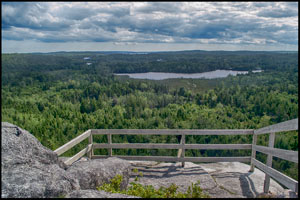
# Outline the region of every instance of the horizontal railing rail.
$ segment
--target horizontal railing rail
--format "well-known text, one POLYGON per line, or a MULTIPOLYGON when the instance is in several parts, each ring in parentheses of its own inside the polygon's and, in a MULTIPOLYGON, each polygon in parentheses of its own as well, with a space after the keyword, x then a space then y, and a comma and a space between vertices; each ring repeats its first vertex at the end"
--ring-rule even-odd
POLYGON ((91 129, 92 134, 95 135, 103 134, 122 135, 122 134, 127 135, 249 135, 253 134, 254 130, 252 129, 91 129))
MULTIPOLYGON (((148 161, 168 162, 249 162, 251 161, 251 157, 243 156, 245 157, 183 157, 165 156, 125 156, 117 155, 116 157, 128 160, 134 160, 141 161, 139 160, 148 161)), ((103 158, 107 158, 111 156, 106 155, 94 155, 93 157, 94 159, 103 158)))
MULTIPOLYGON (((279 182, 284 185, 288 188, 297 193, 298 193, 298 181, 295 180, 276 170, 271 167, 268 166, 257 160, 253 158, 251 160, 255 165, 256 166, 261 170, 279 182)), ((269 191, 263 191, 267 193, 269 191)), ((266 178, 265 180, 265 185, 266 183, 266 178)), ((264 187, 265 189, 265 186, 264 187)))
POLYGON ((268 147, 257 145, 253 145, 253 150, 258 151, 265 154, 271 154, 273 156, 286 160, 293 162, 298 163, 298 151, 285 150, 277 148, 268 147))
POLYGON ((280 183, 293 191, 293 192, 298 193, 298 181, 295 180, 272 168, 272 164, 273 156, 286 160, 293 162, 298 163, 298 151, 285 150, 277 148, 274 148, 275 138, 275 133, 291 131, 298 130, 298 118, 291 120, 269 126, 265 127, 259 129, 254 131, 252 145, 251 166, 250 171, 254 171, 254 165, 265 173, 264 187, 264 191, 266 194, 269 190, 270 184, 270 176, 276 180, 280 183), (257 136, 262 134, 269 134, 269 142, 268 147, 264 146, 256 145, 257 140, 257 136), (266 165, 256 159, 256 151, 267 154, 267 160, 266 165))
POLYGON ((183 144, 161 144, 157 143, 153 144, 141 143, 129 143, 125 144, 121 143, 116 143, 108 144, 102 143, 104 144, 93 144, 93 149, 111 148, 122 149, 129 149, 127 148, 134 149, 180 149, 184 148, 185 149, 197 149, 201 150, 206 149, 251 149, 252 145, 250 144, 183 144))
POLYGON ((269 126, 265 127, 259 129, 254 131, 254 134, 257 135, 269 133, 285 132, 286 131, 298 130, 298 118, 295 119, 283 122, 269 126))
MULTIPOLYGON (((90 138, 92 137, 91 132, 91 130, 88 130, 83 133, 70 141, 57 149, 54 151, 58 156, 64 153, 73 147, 77 144, 81 142, 85 139, 89 137, 90 138)), ((70 165, 77 160, 83 156, 87 153, 91 152, 92 148, 92 144, 89 139, 89 143, 90 143, 86 148, 82 150, 72 157, 65 161, 65 164, 70 165)))
POLYGON ((70 141, 62 146, 55 150, 54 152, 58 154, 56 155, 60 155, 62 154, 73 147, 77 144, 79 143, 91 135, 91 130, 88 130, 86 131, 80 135, 70 141))
POLYGON ((128 160, 140 160, 166 162, 182 162, 183 167, 185 162, 251 162, 250 171, 253 171, 255 166, 261 170, 266 174, 264 186, 264 192, 268 192, 269 188, 270 178, 271 177, 298 194, 298 181, 291 178, 272 168, 272 160, 273 156, 293 162, 298 163, 298 151, 285 150, 276 148, 274 149, 275 133, 287 131, 298 130, 298 118, 292 120, 269 126, 257 130, 249 129, 165 129, 89 129, 64 145, 55 150, 58 156, 62 154, 82 141, 88 138, 89 144, 74 156, 65 161, 66 165, 70 165, 81 157, 85 155, 92 159, 105 158, 113 156, 128 160), (252 144, 185 144, 186 136, 188 135, 252 135, 253 137, 252 144), (143 143, 112 143, 112 135, 181 135, 181 139, 179 144, 143 143), (237 157, 185 157, 185 149, 209 150, 210 149, 244 149, 252 150, 251 156, 237 157), (177 156, 132 156, 112 155, 112 149, 178 149, 178 152, 177 156), (257 145, 257 136, 261 134, 270 134, 268 147, 257 145), (107 143, 93 143, 93 135, 107 135, 107 143), (256 159, 256 151, 267 154, 268 156, 266 165, 256 159), (108 155, 94 155, 94 149, 108 149, 108 155))

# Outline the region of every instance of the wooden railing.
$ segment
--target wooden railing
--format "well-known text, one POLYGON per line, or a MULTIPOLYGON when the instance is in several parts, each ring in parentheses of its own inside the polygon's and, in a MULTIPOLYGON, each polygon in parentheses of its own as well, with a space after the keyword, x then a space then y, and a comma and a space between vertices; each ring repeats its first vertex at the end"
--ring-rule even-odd
POLYGON ((212 130, 194 129, 189 130, 183 129, 90 129, 85 132, 64 145, 55 150, 55 151, 59 156, 74 146, 87 138, 88 138, 89 143, 86 148, 85 148, 72 157, 65 161, 66 165, 70 165, 77 160, 86 154, 90 159, 104 158, 113 156, 129 160, 161 161, 168 162, 182 162, 182 166, 184 167, 184 162, 251 162, 250 171, 253 171, 255 166, 265 173, 264 192, 269 192, 270 176, 293 191, 298 193, 298 181, 291 178, 272 168, 272 160, 273 156, 283 159, 298 163, 298 151, 283 150, 277 148, 273 148, 275 139, 275 133, 294 130, 298 130, 298 117, 297 119, 291 120, 256 130, 248 129, 233 129, 212 130), (253 135, 253 139, 252 144, 185 144, 186 135, 253 135), (140 143, 129 143, 125 144, 121 143, 112 143, 112 135, 180 135, 181 139, 180 144, 140 143), (204 149, 252 149, 252 156, 237 157, 185 157, 185 149, 195 149, 199 150, 204 149), (178 149, 178 153, 176 157, 172 156, 130 156, 112 155, 112 148, 121 149, 178 149), (256 145, 258 134, 270 134, 268 147, 256 145), (93 135, 107 135, 107 143, 93 143, 93 135), (264 153, 268 155, 266 165, 257 160, 256 159, 256 151, 264 153), (94 155, 94 149, 108 149, 108 155, 94 155))
POLYGON ((283 132, 295 130, 298 130, 298 119, 299 118, 295 119, 265 127, 254 131, 253 139, 252 143, 252 147, 251 166, 250 171, 253 171, 255 166, 264 172, 265 172, 264 189, 265 194, 269 191, 270 183, 270 176, 288 188, 297 193, 298 193, 298 181, 295 180, 276 170, 272 168, 272 162, 273 156, 286 160, 298 163, 298 151, 293 151, 274 148, 275 137, 275 133, 279 132, 283 132), (269 143, 267 147, 256 145, 257 140, 257 136, 263 134, 269 134, 269 143), (267 162, 265 165, 256 159, 256 150, 262 153, 267 154, 267 162))

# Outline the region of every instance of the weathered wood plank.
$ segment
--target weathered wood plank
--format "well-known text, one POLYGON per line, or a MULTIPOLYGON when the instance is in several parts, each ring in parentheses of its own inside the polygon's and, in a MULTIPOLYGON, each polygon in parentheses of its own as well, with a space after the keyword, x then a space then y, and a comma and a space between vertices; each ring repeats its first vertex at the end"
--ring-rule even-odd
MULTIPOLYGON (((269 192, 270 180, 270 176, 267 174, 265 174, 264 187, 264 192, 267 193, 269 192)), ((275 136, 276 136, 274 132, 273 132, 269 134, 269 142, 268 146, 271 148, 273 148, 275 140, 275 136)), ((268 154, 267 159, 266 165, 270 167, 272 167, 272 161, 273 157, 272 154, 268 154)))
POLYGON ((178 149, 177 157, 179 157, 177 158, 181 157, 182 152, 182 148, 178 149))
MULTIPOLYGON (((122 159, 131 160, 150 161, 169 162, 250 162, 251 158, 252 157, 183 157, 185 158, 181 157, 180 158, 169 156, 127 156, 115 155, 112 157, 118 157, 122 159)), ((99 155, 95 155, 94 154, 93 159, 101 158, 105 158, 108 156, 99 155)))
POLYGON ((257 130, 254 130, 254 134, 258 134, 256 135, 270 133, 275 132, 273 133, 280 132, 295 130, 298 130, 298 118, 295 119, 283 122, 269 126, 261 128, 257 130))
MULTIPOLYGON (((252 144, 252 149, 251 158, 254 158, 255 160, 256 156, 256 152, 253 148, 254 144, 255 146, 257 142, 257 135, 253 135, 252 144)), ((252 172, 254 172, 254 164, 252 163, 252 159, 251 161, 251 166, 249 171, 252 172)))
POLYGON ((87 153, 91 151, 92 147, 92 144, 89 144, 88 146, 76 154, 72 157, 70 158, 66 161, 65 160, 65 164, 70 165, 77 160, 83 156, 87 153))
MULTIPOLYGON (((184 158, 185 156, 185 146, 186 146, 185 142, 186 138, 184 134, 182 136, 181 142, 182 140, 182 145, 183 145, 181 157, 184 158)), ((185 165, 185 162, 182 162, 182 167, 186 166, 185 165)))
POLYGON ((62 154, 73 147, 74 146, 79 143, 85 139, 90 136, 91 132, 91 130, 88 130, 86 131, 80 135, 70 141, 62 146, 55 150, 54 152, 57 153, 58 156, 62 154))
POLYGON ((298 163, 298 151, 294 151, 281 149, 275 148, 266 147, 264 146, 254 145, 253 148, 256 152, 257 151, 267 154, 271 154, 276 157, 290 161, 297 163, 298 163))
POLYGON ((298 192, 298 181, 295 180, 276 170, 272 168, 265 165, 259 161, 255 159, 252 159, 253 164, 258 168, 264 172, 268 174, 273 178, 280 182, 280 183, 284 185, 295 192, 298 192))
POLYGON ((251 149, 252 147, 252 145, 250 144, 185 144, 184 148, 187 149, 203 149, 207 150, 212 149, 251 149))
MULTIPOLYGON (((89 144, 93 144, 93 136, 91 133, 90 136, 89 135, 88 140, 89 144)), ((91 158, 94 153, 93 150, 93 146, 90 152, 89 150, 88 157, 91 158)))
POLYGON ((138 143, 129 143, 125 144, 121 143, 111 143, 113 144, 97 143, 99 144, 94 144, 94 149, 108 148, 121 149, 178 149, 182 148, 182 145, 180 144, 156 144, 138 143))
POLYGON ((252 145, 250 144, 184 144, 184 147, 183 144, 162 144, 156 143, 158 144, 138 143, 125 143, 127 144, 119 143, 106 144, 104 143, 97 143, 99 144, 94 144, 94 149, 108 148, 123 149, 183 149, 181 148, 188 149, 251 149, 252 145))
MULTIPOLYGON (((177 158, 181 157, 182 152, 182 148, 178 149, 177 157, 179 157, 177 158)), ((180 145, 182 145, 182 138, 181 136, 180 145)))
POLYGON ((93 135, 106 134, 114 134, 135 135, 184 135, 182 134, 189 135, 246 135, 253 134, 254 130, 252 129, 92 129, 92 133, 93 135))
MULTIPOLYGON (((110 134, 107 135, 108 141, 108 145, 111 145, 112 143, 112 135, 110 134)), ((112 148, 109 148, 108 151, 108 155, 111 156, 112 156, 112 148)))

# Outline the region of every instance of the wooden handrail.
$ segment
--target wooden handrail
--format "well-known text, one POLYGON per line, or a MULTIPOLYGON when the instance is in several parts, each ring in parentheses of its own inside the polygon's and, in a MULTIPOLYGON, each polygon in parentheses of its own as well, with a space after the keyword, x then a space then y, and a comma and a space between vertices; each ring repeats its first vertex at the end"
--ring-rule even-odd
POLYGON ((62 146, 55 150, 54 152, 57 153, 58 156, 62 154, 73 147, 74 146, 79 143, 85 139, 90 136, 91 132, 92 131, 88 130, 86 131, 80 135, 70 141, 62 146))
POLYGON ((253 129, 91 129, 92 136, 93 135, 101 135, 105 134, 120 135, 120 134, 125 135, 251 135, 255 132, 254 131, 253 129))
POLYGON ((252 161, 255 165, 256 166, 261 170, 278 181, 282 184, 284 185, 295 192, 298 193, 298 181, 295 180, 289 177, 274 169, 273 168, 266 165, 255 159, 252 159, 252 161))
POLYGON ((65 161, 65 164, 70 165, 77 160, 86 154, 91 151, 92 147, 92 144, 89 144, 87 147, 82 150, 72 157, 65 161))
POLYGON ((94 144, 93 143, 93 148, 96 149, 101 149, 105 148, 110 149, 108 148, 123 149, 173 149, 199 149, 197 150, 204 149, 251 149, 253 145, 249 144, 172 144, 148 143, 125 143, 127 144, 121 143, 112 143, 108 144, 104 143, 98 143, 94 144))
POLYGON ((271 167, 272 159, 273 156, 283 159, 298 163, 298 151, 283 150, 277 148, 273 148, 276 132, 298 130, 298 118, 284 122, 261 128, 257 130, 249 129, 90 129, 85 132, 54 151, 59 156, 88 137, 89 142, 88 146, 66 161, 66 164, 70 165, 81 157, 86 154, 92 159, 112 157, 112 148, 121 149, 178 149, 178 153, 176 157, 170 156, 129 156, 113 155, 116 157, 129 160, 143 160, 154 161, 177 162, 182 162, 182 166, 184 167, 184 162, 232 162, 236 161, 243 162, 251 162, 251 166, 250 171, 253 171, 255 166, 262 170, 266 175, 264 189, 266 193, 269 189, 269 179, 272 177, 295 192, 298 192, 298 181, 295 180, 279 172, 271 167), (253 139, 252 144, 185 144, 185 135, 253 135, 253 139), (181 135, 181 139, 180 144, 138 143, 112 143, 112 135, 181 135), (185 157, 185 149, 248 149, 252 150, 251 157, 185 157), (269 147, 267 147, 256 145, 258 134, 269 134, 273 136, 269 138, 269 147), (102 144, 93 143, 93 135, 107 135, 108 143, 102 144), (266 165, 256 160, 256 151, 268 154, 268 160, 266 165), (94 155, 93 150, 104 148, 109 150, 107 155, 94 155))
POLYGON ((252 149, 253 148, 256 152, 257 151, 267 154, 273 154, 271 155, 285 160, 291 161, 297 163, 298 163, 298 151, 284 150, 283 149, 267 147, 258 145, 253 145, 252 149))
POLYGON ((295 180, 287 176, 272 168, 272 162, 273 156, 286 160, 298 163, 298 151, 282 150, 284 149, 273 148, 275 139, 275 133, 282 132, 298 130, 298 118, 265 127, 264 127, 254 131, 252 146, 251 167, 249 171, 253 172, 255 166, 262 170, 265 174, 264 187, 263 189, 266 194, 269 190, 270 184, 270 177, 272 177, 290 189, 294 192, 298 193, 298 181, 295 180), (257 136, 261 134, 269 134, 269 143, 268 147, 256 145, 257 140, 257 136), (258 151, 267 154, 267 162, 268 163, 264 164, 256 160, 256 151, 258 151))
MULTIPOLYGON (((149 161, 168 162, 250 162, 251 158, 250 156, 238 157, 183 157, 165 156, 126 156, 116 155, 113 157, 116 157, 128 160, 139 160, 149 161)), ((94 159, 103 158, 107 158, 110 156, 102 155, 96 155, 95 154, 94 159)))
POLYGON ((282 132, 287 131, 298 130, 298 118, 295 119, 287 121, 272 125, 265 127, 259 129, 254 131, 254 134, 258 135, 261 134, 271 133, 282 132))

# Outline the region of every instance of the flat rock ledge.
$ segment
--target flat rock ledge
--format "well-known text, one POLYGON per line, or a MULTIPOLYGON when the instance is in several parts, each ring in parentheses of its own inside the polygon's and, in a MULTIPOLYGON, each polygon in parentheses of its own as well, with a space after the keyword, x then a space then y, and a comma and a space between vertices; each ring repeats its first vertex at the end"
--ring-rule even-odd
POLYGON ((116 193, 109 193, 104 191, 92 190, 76 190, 66 195, 65 198, 141 198, 139 197, 133 196, 116 193))
POLYGON ((263 194, 263 185, 265 174, 257 168, 251 173, 249 172, 250 166, 246 164, 238 162, 229 162, 207 163, 196 164, 191 162, 185 162, 185 167, 181 168, 181 163, 161 163, 150 161, 130 161, 133 169, 138 169, 137 173, 132 173, 129 182, 134 181, 136 177, 139 177, 137 182, 143 185, 152 185, 157 189, 162 186, 168 187, 174 182, 178 187, 178 191, 185 192, 190 184, 200 182, 200 186, 206 194, 207 194, 212 198, 249 198, 262 197, 285 198, 290 198, 295 197, 291 192, 282 188, 278 183, 271 179, 270 186, 270 194, 263 194), (139 176, 140 172, 142 172, 143 176, 139 176))

